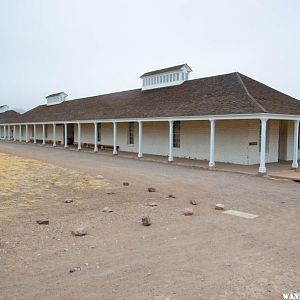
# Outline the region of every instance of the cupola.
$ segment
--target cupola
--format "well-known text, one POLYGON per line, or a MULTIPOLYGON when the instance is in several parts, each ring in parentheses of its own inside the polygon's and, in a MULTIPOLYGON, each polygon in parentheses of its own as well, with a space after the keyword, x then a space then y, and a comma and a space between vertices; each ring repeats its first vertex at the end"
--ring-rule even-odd
POLYGON ((63 92, 58 92, 60 93, 57 93, 49 95, 46 97, 47 101, 47 106, 52 105, 60 104, 60 103, 64 102, 67 96, 68 96, 67 94, 63 92))
POLYGON ((186 64, 181 64, 183 65, 179 65, 162 69, 149 72, 145 73, 140 77, 142 80, 142 90, 146 90, 166 87, 170 86, 179 85, 188 80, 189 78, 189 73, 193 70, 186 64))

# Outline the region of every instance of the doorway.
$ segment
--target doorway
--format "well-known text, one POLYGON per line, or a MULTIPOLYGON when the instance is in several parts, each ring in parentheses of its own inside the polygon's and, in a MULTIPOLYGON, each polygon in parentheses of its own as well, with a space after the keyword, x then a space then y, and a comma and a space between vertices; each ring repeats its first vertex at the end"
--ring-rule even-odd
POLYGON ((284 120, 281 120, 279 124, 279 136, 278 155, 278 160, 282 160, 286 161, 287 159, 287 146, 288 128, 288 121, 284 120))

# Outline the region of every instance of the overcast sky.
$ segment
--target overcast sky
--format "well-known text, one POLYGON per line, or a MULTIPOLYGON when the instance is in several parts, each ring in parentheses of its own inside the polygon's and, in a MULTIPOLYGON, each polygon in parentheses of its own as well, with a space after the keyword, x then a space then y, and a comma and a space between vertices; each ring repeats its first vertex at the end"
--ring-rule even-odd
POLYGON ((46 95, 64 90, 70 99, 141 87, 140 75, 144 72, 187 62, 193 70, 190 78, 197 78, 237 71, 263 82, 300 100, 300 0, 221 0, 217 1, 187 0, 129 0, 125 1, 77 0, 0 0, 0 104, 7 104, 12 108, 23 108, 27 110, 45 102, 46 95))

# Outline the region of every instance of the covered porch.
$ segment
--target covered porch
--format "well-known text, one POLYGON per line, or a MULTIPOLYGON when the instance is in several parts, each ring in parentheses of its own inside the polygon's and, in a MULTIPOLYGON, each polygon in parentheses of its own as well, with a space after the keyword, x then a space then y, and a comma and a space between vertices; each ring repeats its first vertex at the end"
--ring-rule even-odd
POLYGON ((117 154, 146 159, 152 159, 205 168, 234 171, 255 174, 266 175, 268 165, 268 173, 278 169, 298 169, 299 141, 299 119, 294 116, 278 116, 266 114, 262 116, 222 116, 191 118, 116 120, 106 120, 55 122, 16 124, 5 124, 0 127, 1 139, 8 140, 30 142, 51 145, 55 147, 61 146, 79 150, 83 148, 88 151, 117 154), (292 138, 290 129, 285 132, 286 143, 282 142, 282 130, 281 121, 289 121, 293 126, 292 138), (287 162, 276 164, 283 155, 293 163, 287 162))

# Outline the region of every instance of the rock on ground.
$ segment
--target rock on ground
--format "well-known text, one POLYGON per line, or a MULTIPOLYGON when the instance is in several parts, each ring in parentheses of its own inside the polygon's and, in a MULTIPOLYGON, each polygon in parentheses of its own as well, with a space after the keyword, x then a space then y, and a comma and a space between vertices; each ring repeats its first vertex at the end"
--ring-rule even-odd
POLYGON ((127 182, 123 182, 123 186, 129 186, 129 183, 127 182))
POLYGON ((143 216, 142 219, 142 224, 145 226, 150 226, 151 225, 151 221, 149 216, 143 216))
POLYGON ((104 207, 102 211, 105 212, 113 212, 113 210, 112 209, 108 207, 104 207))
POLYGON ((36 223, 40 225, 49 225, 49 220, 36 220, 36 223))
POLYGON ((225 206, 222 204, 216 204, 215 209, 218 210, 224 210, 225 206))
POLYGON ((148 190, 148 192, 156 192, 156 189, 152 187, 149 187, 148 190))
POLYGON ((77 236, 83 236, 87 235, 87 230, 84 228, 79 228, 71 231, 72 235, 77 236))
POLYGON ((67 203, 72 203, 74 201, 71 199, 67 198, 67 200, 66 198, 64 202, 67 203))
POLYGON ((191 208, 185 208, 184 213, 185 216, 190 216, 194 214, 193 209, 191 208))
POLYGON ((197 205, 199 203, 195 200, 190 200, 190 204, 195 205, 197 205))
POLYGON ((158 205, 158 204, 154 202, 148 202, 147 205, 151 207, 159 206, 158 205))

